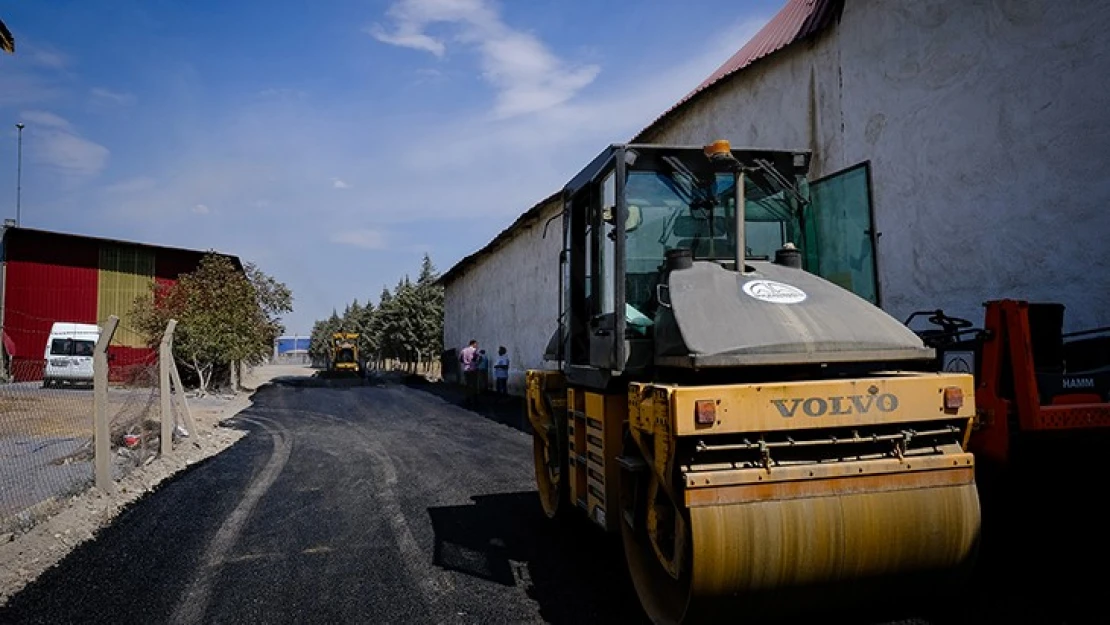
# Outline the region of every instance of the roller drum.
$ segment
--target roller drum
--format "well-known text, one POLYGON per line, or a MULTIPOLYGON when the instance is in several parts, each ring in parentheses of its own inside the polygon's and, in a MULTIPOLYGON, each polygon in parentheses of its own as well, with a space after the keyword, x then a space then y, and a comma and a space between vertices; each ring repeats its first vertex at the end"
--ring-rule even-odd
POLYGON ((914 584, 951 583, 959 581, 972 564, 979 540, 980 512, 975 483, 957 485, 752 502, 688 508, 690 554, 678 581, 668 575, 655 559, 648 540, 622 523, 626 552, 634 584, 647 613, 655 623, 749 622, 758 618, 784 616, 795 608, 812 609, 815 601, 831 602, 838 607, 881 594, 898 580, 913 580, 914 584))

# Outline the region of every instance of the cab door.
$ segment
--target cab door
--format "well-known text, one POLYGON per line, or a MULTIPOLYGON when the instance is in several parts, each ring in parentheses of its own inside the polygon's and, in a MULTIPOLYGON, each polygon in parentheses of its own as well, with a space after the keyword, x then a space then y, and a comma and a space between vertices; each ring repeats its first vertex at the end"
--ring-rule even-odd
POLYGON ((602 369, 617 369, 616 350, 618 331, 618 317, 616 313, 616 244, 617 230, 616 225, 615 172, 611 170, 596 184, 591 204, 590 227, 596 253, 591 270, 594 277, 594 292, 596 296, 591 299, 589 324, 590 334, 590 366, 602 369))
POLYGON ((874 226, 870 187, 869 163, 863 163, 809 183, 811 204, 807 219, 811 222, 813 240, 809 243, 816 252, 816 267, 809 268, 816 274, 852 292, 876 305, 881 305, 875 251, 878 235, 874 226))
POLYGON ((623 220, 617 218, 624 210, 618 199, 618 168, 611 165, 567 199, 566 247, 569 263, 564 274, 566 287, 566 305, 568 312, 568 362, 572 369, 620 373, 625 350, 623 338, 625 319, 623 314, 624 288, 622 256, 624 247, 623 220))

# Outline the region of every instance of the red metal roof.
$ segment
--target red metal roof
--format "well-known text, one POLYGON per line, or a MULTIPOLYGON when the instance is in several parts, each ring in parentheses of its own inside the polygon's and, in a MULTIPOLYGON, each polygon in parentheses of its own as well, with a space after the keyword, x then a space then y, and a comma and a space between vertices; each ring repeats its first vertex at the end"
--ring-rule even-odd
POLYGON ((786 47, 817 34, 839 19, 845 0, 788 0, 785 6, 749 41, 705 80, 673 106, 657 118, 633 138, 632 142, 640 141, 645 134, 708 88, 749 66, 756 61, 765 58, 786 47))

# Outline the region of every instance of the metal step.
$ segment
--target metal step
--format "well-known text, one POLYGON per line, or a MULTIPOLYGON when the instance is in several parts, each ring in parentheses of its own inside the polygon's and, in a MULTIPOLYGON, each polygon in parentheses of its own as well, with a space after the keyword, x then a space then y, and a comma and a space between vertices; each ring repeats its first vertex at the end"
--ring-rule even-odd
POLYGON ((615 460, 621 468, 631 473, 637 473, 647 470, 648 467, 645 461, 641 458, 637 456, 619 456, 615 460))

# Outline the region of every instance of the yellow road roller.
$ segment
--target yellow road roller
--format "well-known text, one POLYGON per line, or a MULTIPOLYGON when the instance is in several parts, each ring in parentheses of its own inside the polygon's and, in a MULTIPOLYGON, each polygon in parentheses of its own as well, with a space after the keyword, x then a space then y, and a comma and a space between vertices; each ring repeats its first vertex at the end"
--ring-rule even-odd
POLYGON ((535 470, 542 510, 551 518, 581 513, 606 531, 621 534, 632 581, 646 614, 656 623, 740 622, 885 598, 909 587, 944 593, 965 578, 974 561, 981 530, 973 457, 966 450, 974 413, 974 387, 971 375, 928 371, 935 354, 911 330, 866 299, 820 275, 815 248, 822 239, 814 203, 808 194, 809 151, 735 149, 725 140, 704 146, 610 145, 564 187, 559 322, 544 355, 553 368, 527 372, 527 413, 534 432, 535 470))

